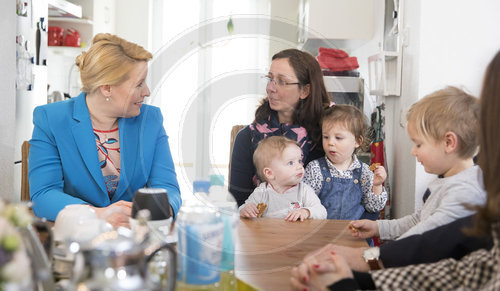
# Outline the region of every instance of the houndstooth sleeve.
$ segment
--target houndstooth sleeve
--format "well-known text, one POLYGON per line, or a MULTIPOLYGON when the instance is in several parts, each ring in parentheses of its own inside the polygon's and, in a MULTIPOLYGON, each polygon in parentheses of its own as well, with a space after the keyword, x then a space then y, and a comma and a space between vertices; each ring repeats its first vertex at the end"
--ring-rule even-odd
POLYGON ((493 235, 494 241, 494 247, 490 250, 481 249, 464 257, 459 261, 452 259, 447 259, 431 264, 423 264, 415 265, 399 268, 392 268, 371 272, 372 278, 378 290, 483 290, 500 290, 500 261, 499 238, 500 225, 496 225, 493 235))

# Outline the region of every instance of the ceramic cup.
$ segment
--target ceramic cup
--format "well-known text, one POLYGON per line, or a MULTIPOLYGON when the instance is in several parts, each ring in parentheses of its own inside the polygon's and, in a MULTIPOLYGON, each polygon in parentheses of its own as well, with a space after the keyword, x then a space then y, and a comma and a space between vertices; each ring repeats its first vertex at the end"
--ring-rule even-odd
POLYGON ((110 230, 110 225, 105 222, 105 221, 98 218, 96 213, 89 205, 79 204, 75 204, 71 205, 67 205, 64 209, 59 212, 55 222, 53 231, 55 240, 61 242, 71 241, 82 242, 89 241, 101 233, 110 230))

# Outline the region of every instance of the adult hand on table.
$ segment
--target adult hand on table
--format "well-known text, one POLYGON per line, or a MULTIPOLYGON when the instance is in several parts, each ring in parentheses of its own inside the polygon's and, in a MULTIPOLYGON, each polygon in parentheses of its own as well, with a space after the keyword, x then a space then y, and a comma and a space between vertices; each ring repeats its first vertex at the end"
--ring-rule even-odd
POLYGON ((302 263, 292 269, 292 275, 290 279, 291 286, 293 290, 328 290, 328 286, 329 286, 338 281, 347 278, 353 278, 353 275, 349 266, 343 257, 332 252, 327 256, 320 257, 316 256, 307 256, 302 263))
POLYGON ((351 269, 356 271, 363 272, 367 272, 370 270, 369 266, 363 257, 363 253, 367 248, 363 247, 359 248, 356 248, 339 245, 332 244, 328 244, 323 247, 307 255, 306 258, 310 256, 314 256, 317 258, 328 257, 332 253, 343 256, 346 261, 351 269))
MULTIPOLYGON (((312 252, 305 256, 304 261, 309 260, 313 260, 320 261, 325 258, 329 258, 332 253, 343 257, 351 269, 362 272, 366 272, 370 270, 368 265, 362 256, 363 252, 366 248, 355 248, 343 246, 332 244, 328 244, 323 247, 312 252)), ((301 265, 296 270, 297 276, 295 276, 300 283, 305 284, 310 278, 309 268, 305 268, 301 265)))
POLYGON ((115 228, 117 228, 121 226, 125 227, 130 228, 130 224, 129 219, 131 215, 132 206, 132 202, 125 201, 121 200, 110 205, 109 206, 100 208, 91 206, 96 212, 97 216, 102 219, 104 219, 109 223, 115 228))

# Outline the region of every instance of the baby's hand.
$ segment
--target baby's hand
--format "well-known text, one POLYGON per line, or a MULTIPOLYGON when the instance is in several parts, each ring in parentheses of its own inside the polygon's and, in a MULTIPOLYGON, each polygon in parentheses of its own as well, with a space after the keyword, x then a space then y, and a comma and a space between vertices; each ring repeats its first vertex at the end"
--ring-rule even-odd
POLYGON ((303 221, 309 217, 310 215, 309 209, 301 208, 300 209, 296 209, 289 212, 285 218, 286 221, 296 221, 298 220, 303 221))
POLYGON ((373 185, 375 186, 379 186, 383 184, 383 183, 386 179, 387 175, 385 168, 382 166, 376 166, 375 170, 374 171, 373 185))
POLYGON ((252 203, 248 203, 247 205, 240 210, 240 216, 242 217, 253 218, 257 217, 257 216, 259 212, 255 204, 252 203))

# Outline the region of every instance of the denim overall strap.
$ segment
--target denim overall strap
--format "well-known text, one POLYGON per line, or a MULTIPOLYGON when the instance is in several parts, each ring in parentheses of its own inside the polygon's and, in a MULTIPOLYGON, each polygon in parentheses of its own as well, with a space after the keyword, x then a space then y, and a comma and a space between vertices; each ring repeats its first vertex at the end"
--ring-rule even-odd
POLYGON ((327 164, 325 155, 322 157, 318 159, 322 177, 322 187, 320 192, 318 195, 322 203, 323 203, 323 198, 327 198, 323 196, 330 194, 329 193, 332 191, 333 184, 332 179, 333 181, 333 177, 331 175, 330 170, 327 164))
POLYGON ((343 179, 351 181, 349 186, 346 192, 344 192, 344 198, 342 202, 342 208, 341 219, 350 220, 355 219, 359 219, 362 215, 365 210, 364 206, 361 204, 363 196, 361 178, 362 168, 362 164, 361 167, 357 168, 353 170, 353 175, 352 179, 343 179))
POLYGON ((318 160, 319 162, 323 178, 323 185, 319 195, 322 205, 327 209, 327 219, 344 219, 348 220, 353 219, 358 219, 364 211, 364 208, 361 204, 362 195, 361 180, 361 168, 355 169, 352 178, 346 178, 332 177, 326 161, 326 156, 318 160))

